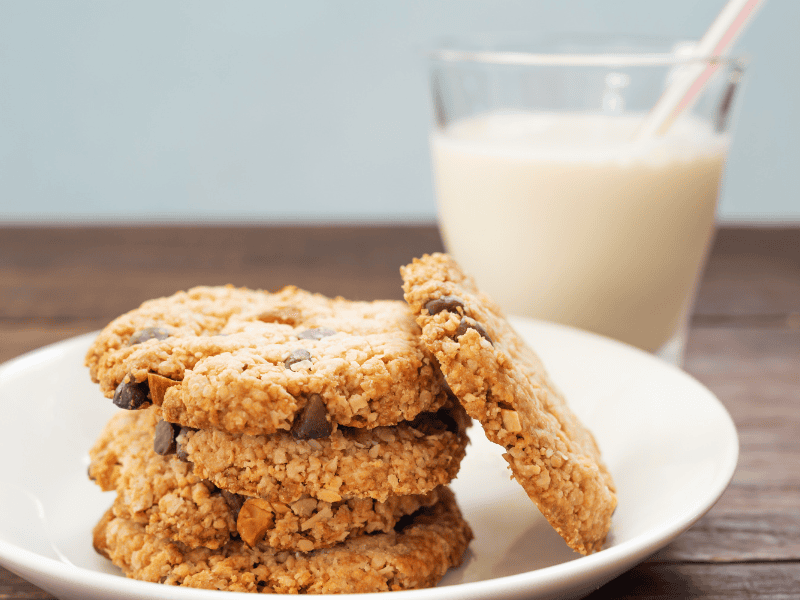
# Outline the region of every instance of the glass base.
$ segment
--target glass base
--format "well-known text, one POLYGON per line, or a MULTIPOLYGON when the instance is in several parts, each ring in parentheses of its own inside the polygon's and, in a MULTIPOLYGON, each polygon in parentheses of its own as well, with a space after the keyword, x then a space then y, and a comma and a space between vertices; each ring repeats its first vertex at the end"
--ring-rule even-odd
POLYGON ((656 356, 677 367, 682 368, 684 363, 684 358, 686 342, 688 337, 688 328, 684 326, 679 328, 677 332, 660 348, 654 352, 656 356))

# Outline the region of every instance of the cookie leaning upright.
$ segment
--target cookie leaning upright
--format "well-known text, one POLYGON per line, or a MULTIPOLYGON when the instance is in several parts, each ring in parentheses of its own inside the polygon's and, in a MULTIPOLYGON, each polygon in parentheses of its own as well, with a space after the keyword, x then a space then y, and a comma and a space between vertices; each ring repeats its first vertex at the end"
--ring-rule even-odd
POLYGON ((599 449, 593 437, 568 407, 566 401, 550 380, 540 360, 508 323, 499 307, 477 289, 475 284, 447 254, 424 255, 401 269, 405 298, 422 329, 422 339, 438 360, 449 386, 471 416, 480 422, 489 440, 504 447, 507 460, 514 476, 550 523, 573 549, 585 554, 600 550, 609 530, 611 517, 617 503, 613 481, 601 459, 599 449))

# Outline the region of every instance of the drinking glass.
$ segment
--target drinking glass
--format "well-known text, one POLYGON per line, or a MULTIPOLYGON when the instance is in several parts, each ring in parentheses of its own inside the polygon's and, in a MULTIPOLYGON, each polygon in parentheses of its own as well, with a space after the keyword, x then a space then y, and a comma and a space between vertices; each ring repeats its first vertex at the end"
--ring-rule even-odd
POLYGON ((680 366, 682 362, 691 306, 714 232, 718 194, 731 138, 732 114, 744 67, 738 58, 692 56, 692 43, 638 38, 567 36, 535 39, 488 37, 446 44, 431 54, 430 71, 434 124, 430 140, 439 222, 446 249, 508 313, 554 321, 602 334, 642 348, 680 366), (669 87, 700 69, 706 80, 666 123, 653 123, 655 108, 669 87))

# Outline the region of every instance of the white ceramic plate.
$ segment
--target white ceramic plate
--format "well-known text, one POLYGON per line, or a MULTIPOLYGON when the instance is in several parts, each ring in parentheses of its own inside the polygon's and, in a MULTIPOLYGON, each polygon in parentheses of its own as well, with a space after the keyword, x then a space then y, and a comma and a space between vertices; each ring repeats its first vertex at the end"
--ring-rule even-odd
MULTIPOLYGON (((512 323, 538 353, 575 410, 595 434, 618 487, 619 503, 605 550, 585 558, 571 552, 540 515, 519 486, 510 479, 499 448, 487 442, 478 426, 472 428, 472 443, 453 488, 464 513, 476 535, 461 568, 450 571, 436 589, 393 593, 397 599, 579 598, 638 563, 684 531, 714 504, 731 479, 738 457, 738 440, 732 420, 714 395, 687 374, 643 352, 604 338, 561 326, 516 318, 512 323)), ((0 564, 62 599, 249 599, 250 595, 170 587, 126 579, 91 547, 91 529, 114 499, 86 479, 87 450, 115 409, 90 381, 82 360, 93 335, 86 335, 38 350, 0 366, 0 463, 3 475, 0 490, 0 564)), ((357 595, 358 600, 377 596, 357 595)))

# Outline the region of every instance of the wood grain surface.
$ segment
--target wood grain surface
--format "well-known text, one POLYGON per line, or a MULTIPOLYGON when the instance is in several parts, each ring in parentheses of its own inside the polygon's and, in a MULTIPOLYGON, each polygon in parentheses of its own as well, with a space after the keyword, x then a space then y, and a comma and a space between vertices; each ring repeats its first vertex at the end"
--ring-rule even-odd
MULTIPOLYGON (((593 593, 590 599, 621 598, 731 598, 784 599, 800 597, 800 228, 724 228, 718 233, 700 289, 691 327, 685 368, 718 396, 736 421, 741 443, 740 461, 732 483, 715 507, 687 532, 645 562, 593 593)), ((434 226, 274 227, 10 227, 0 228, 0 361, 72 336, 100 328, 116 316, 139 305, 144 300, 200 284, 231 284, 274 290, 290 283, 329 295, 342 295, 353 299, 401 298, 399 267, 421 253, 442 250, 442 242, 434 226)), ((47 599, 51 596, 0 567, 0 599, 47 599)))

